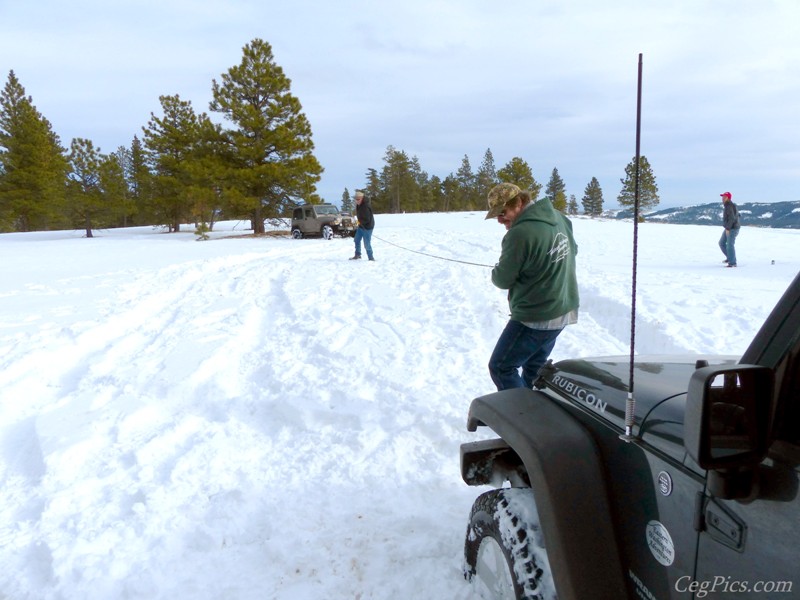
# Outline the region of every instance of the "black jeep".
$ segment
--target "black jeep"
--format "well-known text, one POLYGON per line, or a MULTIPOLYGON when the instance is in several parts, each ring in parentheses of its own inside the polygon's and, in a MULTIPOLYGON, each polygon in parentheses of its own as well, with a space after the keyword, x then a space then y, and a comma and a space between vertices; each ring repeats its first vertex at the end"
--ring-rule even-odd
POLYGON ((486 425, 499 437, 461 446, 461 472, 467 484, 497 487, 479 497, 473 506, 465 543, 465 572, 485 598, 535 598, 588 599, 800 598, 800 500, 797 495, 800 458, 800 273, 793 281, 742 357, 639 357, 631 364, 627 357, 566 360, 543 367, 535 389, 508 390, 477 398, 471 404, 467 426, 471 432, 486 425))

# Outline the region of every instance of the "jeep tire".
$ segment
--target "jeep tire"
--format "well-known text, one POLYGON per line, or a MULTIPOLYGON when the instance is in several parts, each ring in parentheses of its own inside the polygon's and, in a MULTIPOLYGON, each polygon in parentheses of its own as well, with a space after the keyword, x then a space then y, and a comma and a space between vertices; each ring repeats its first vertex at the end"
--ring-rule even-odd
POLYGON ((555 590, 545 550, 532 490, 528 488, 505 488, 486 492, 477 498, 472 508, 465 544, 465 577, 475 585, 480 596, 505 600, 542 600, 555 598, 555 590))
POLYGON ((301 239, 303 236, 302 231, 298 228, 293 228, 291 234, 294 239, 301 239))
POLYGON ((334 233, 333 228, 327 224, 322 226, 321 230, 321 234, 323 239, 329 240, 333 239, 334 233))

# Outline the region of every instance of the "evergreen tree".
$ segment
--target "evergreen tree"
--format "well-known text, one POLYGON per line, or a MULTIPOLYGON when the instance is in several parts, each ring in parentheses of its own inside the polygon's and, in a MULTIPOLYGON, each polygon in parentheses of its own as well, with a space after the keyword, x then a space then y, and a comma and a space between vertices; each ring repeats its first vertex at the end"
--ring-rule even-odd
POLYGON ((578 204, 575 195, 571 194, 569 198, 567 209, 567 213, 570 215, 574 215, 578 214, 578 204))
POLYGON ((192 199, 190 187, 193 183, 192 176, 197 147, 201 144, 199 120, 192 107, 190 101, 182 101, 178 95, 173 96, 161 96, 160 101, 164 116, 158 117, 151 113, 151 118, 144 132, 144 143, 149 163, 153 174, 153 194, 151 204, 159 223, 168 227, 170 231, 179 231, 181 223, 187 222, 191 215, 192 199))
POLYGON ((135 208, 131 201, 124 174, 123 158, 127 156, 124 146, 116 152, 102 158, 99 167, 99 186, 106 205, 107 220, 99 225, 108 226, 119 224, 127 227, 127 221, 130 215, 134 214, 135 208), (122 153, 123 160, 119 158, 122 153))
POLYGON ((468 156, 464 155, 461 166, 456 174, 456 179, 458 183, 458 190, 455 199, 455 205, 451 206, 451 210, 464 211, 470 211, 485 205, 485 199, 482 203, 478 197, 476 190, 476 178, 472 171, 468 156))
POLYGON ((437 176, 435 175, 429 178, 425 186, 425 190, 424 194, 425 198, 425 206, 423 210, 431 212, 436 211, 442 211, 445 200, 444 190, 442 180, 437 176))
POLYGON ((127 174, 132 170, 132 152, 126 146, 119 146, 117 151, 109 155, 109 159, 113 158, 121 172, 123 185, 126 186, 122 195, 118 226, 126 227, 133 222, 134 217, 137 212, 137 205, 128 187, 128 181, 127 174))
POLYGON ((129 153, 129 160, 124 165, 125 169, 124 173, 128 188, 130 200, 134 207, 130 213, 136 216, 136 224, 155 224, 156 218, 148 208, 151 204, 153 177, 148 165, 146 149, 138 137, 134 135, 129 153))
POLYGON ((538 197, 542 187, 534 178, 530 166, 521 157, 514 157, 501 169, 497 173, 498 179, 502 182, 515 184, 522 189, 530 192, 532 201, 535 201, 538 197))
POLYGON ((442 184, 442 203, 440 209, 443 212, 447 212, 457 210, 455 207, 460 193, 460 183, 457 177, 451 172, 445 179, 442 184))
POLYGON ((213 228, 216 217, 223 209, 223 204, 230 213, 237 214, 241 194, 229 184, 229 177, 232 154, 225 135, 220 126, 211 122, 207 115, 204 113, 198 116, 196 144, 192 149, 191 160, 187 166, 192 215, 196 223, 207 223, 209 232, 213 228))
POLYGON ((213 98, 209 109, 223 114, 236 128, 228 132, 234 152, 232 181, 239 189, 249 207, 255 233, 264 233, 264 217, 283 215, 288 207, 296 204, 295 200, 314 192, 323 169, 312 153, 314 148, 310 124, 302 111, 300 101, 290 93, 290 80, 275 62, 270 44, 260 39, 255 39, 244 47, 242 62, 222 75, 222 82, 213 81, 213 98))
POLYGON ((0 231, 28 231, 60 227, 67 224, 64 204, 67 167, 65 151, 50 124, 37 110, 12 70, 0 96, 0 231))
POLYGON ((492 153, 490 149, 487 149, 478 171, 475 176, 475 193, 478 199, 486 199, 490 190, 498 183, 498 175, 496 170, 492 153))
POLYGON ((374 212, 386 212, 388 209, 388 196, 384 191, 381 183, 381 179, 376 169, 371 168, 367 170, 366 177, 367 184, 363 190, 365 197, 369 200, 374 212))
POLYGON ((342 195, 341 204, 341 211, 349 213, 354 215, 355 209, 354 201, 351 197, 348 188, 345 188, 342 195))
POLYGON ((153 175, 148 179, 151 189, 148 197, 157 222, 168 227, 172 231, 179 231, 181 223, 192 221, 205 224, 208 230, 212 230, 214 222, 224 203, 231 213, 238 214, 241 210, 241 196, 228 186, 226 177, 232 159, 220 126, 212 123, 205 113, 196 115, 189 101, 183 101, 177 96, 161 96, 161 102, 164 114, 163 119, 153 115, 144 133, 146 151, 153 175))
POLYGON ((409 168, 411 179, 407 197, 404 204, 404 212, 423 212, 426 208, 428 201, 426 196, 428 185, 428 175, 421 167, 419 160, 417 156, 412 156, 409 163, 409 168))
MULTIPOLYGON (((564 194, 564 196, 566 192, 564 183, 558 172, 557 168, 554 168, 551 174, 551 176, 545 189, 545 197, 555 204, 559 198, 559 193, 564 194)), ((564 200, 564 206, 567 204, 564 200)))
POLYGON ((87 238, 92 238, 93 222, 105 211, 104 199, 100 187, 100 166, 102 157, 91 141, 83 138, 75 138, 72 142, 68 159, 70 167, 69 178, 67 190, 67 198, 77 226, 84 227, 87 238))
MULTIPOLYGON (((639 206, 641 210, 653 208, 659 204, 658 187, 651 166, 645 156, 640 156, 639 165, 639 206)), ((633 208, 635 204, 636 180, 636 160, 634 156, 625 169, 625 178, 620 180, 622 187, 617 199, 620 206, 633 208)))
POLYGON ((582 203, 584 214, 589 215, 593 217, 601 215, 603 210, 603 197, 602 190, 596 177, 592 177, 591 181, 586 186, 582 200, 582 203))
POLYGON ((567 207, 567 203, 566 194, 562 191, 558 191, 552 203, 554 208, 562 213, 566 213, 567 207))
POLYGON ((384 158, 385 164, 381 174, 382 187, 389 201, 388 212, 393 213, 401 213, 401 203, 407 200, 412 204, 411 199, 417 195, 415 190, 416 184, 412 170, 412 164, 407 155, 404 151, 398 151, 391 145, 387 148, 384 158))

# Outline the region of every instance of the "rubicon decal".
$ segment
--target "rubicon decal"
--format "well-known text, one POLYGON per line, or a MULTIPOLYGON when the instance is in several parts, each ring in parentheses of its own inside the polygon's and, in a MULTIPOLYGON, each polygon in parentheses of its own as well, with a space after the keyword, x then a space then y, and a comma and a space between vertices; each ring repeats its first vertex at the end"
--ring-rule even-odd
POLYGON ((605 412, 608 403, 602 400, 593 393, 580 386, 574 382, 561 376, 557 375, 552 378, 553 384, 577 400, 586 404, 600 412, 605 412))

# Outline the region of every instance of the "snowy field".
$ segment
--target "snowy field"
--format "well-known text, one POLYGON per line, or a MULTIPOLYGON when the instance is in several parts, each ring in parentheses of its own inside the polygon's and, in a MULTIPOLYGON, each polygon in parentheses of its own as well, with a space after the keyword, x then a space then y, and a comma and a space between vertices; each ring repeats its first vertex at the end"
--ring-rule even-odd
MULTIPOLYGON (((351 261, 353 241, 240 236, 245 223, 219 223, 211 241, 196 242, 193 233, 165 234, 151 228, 100 231, 87 240, 80 231, 0 235, 0 598, 9 600, 204 599, 468 599, 473 594, 461 575, 463 540, 469 508, 480 491, 464 485, 459 475, 459 444, 491 435, 465 431, 470 399, 494 390, 485 365, 507 317, 506 294, 492 286, 488 266, 497 260, 504 228, 476 213, 376 216, 375 262, 351 261)), ((800 268, 800 231, 743 227, 737 241, 738 269, 725 269, 717 243, 721 228, 644 223, 639 229, 637 352, 741 354, 776 301, 800 268)), ((629 353, 632 223, 574 218, 581 298, 581 321, 560 336, 552 358, 629 353)))

